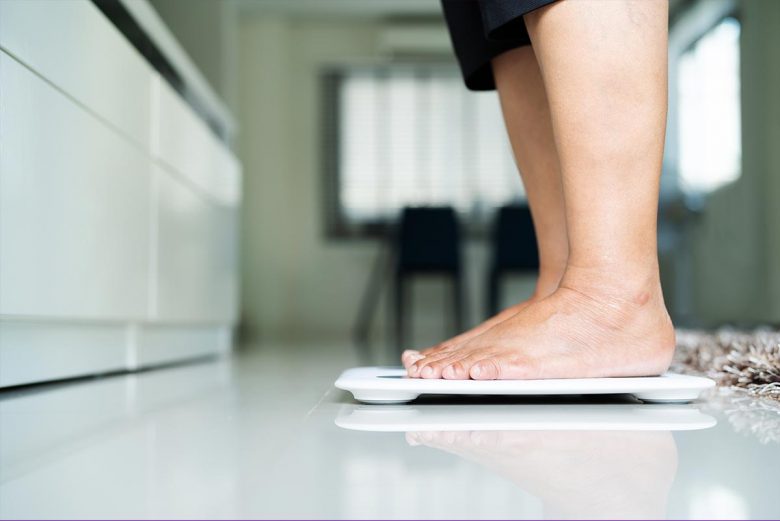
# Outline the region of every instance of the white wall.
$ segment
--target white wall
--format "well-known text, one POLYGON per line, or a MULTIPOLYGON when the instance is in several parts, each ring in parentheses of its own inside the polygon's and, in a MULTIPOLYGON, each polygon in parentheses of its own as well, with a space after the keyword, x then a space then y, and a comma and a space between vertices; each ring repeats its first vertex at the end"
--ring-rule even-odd
POLYGON ((742 26, 741 59, 743 172, 740 180, 712 195, 701 221, 694 230, 694 271, 697 315, 708 323, 733 322, 757 323, 762 322, 780 323, 780 31, 780 3, 772 0, 752 0, 738 3, 742 26))
MULTIPOLYGON (((240 80, 239 115, 242 134, 239 150, 245 169, 242 242, 243 320, 248 338, 347 338, 356 316, 361 295, 378 250, 375 242, 366 240, 328 241, 323 234, 323 210, 320 146, 320 94, 318 82, 319 71, 325 65, 375 62, 382 59, 379 40, 382 22, 352 18, 317 20, 279 15, 245 16, 240 25, 239 60, 240 80)), ((447 293, 445 284, 431 281, 419 285, 415 293, 417 333, 414 338, 421 343, 443 338, 447 293)), ((471 244, 467 252, 472 300, 472 322, 483 313, 484 244, 471 244)), ((525 287, 515 293, 517 299, 529 289, 525 287)))

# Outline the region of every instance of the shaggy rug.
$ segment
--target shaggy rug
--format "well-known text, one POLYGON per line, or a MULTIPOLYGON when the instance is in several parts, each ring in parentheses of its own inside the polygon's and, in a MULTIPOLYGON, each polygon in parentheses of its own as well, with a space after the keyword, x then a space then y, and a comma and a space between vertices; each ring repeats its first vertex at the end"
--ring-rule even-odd
POLYGON ((751 332, 743 332, 727 329, 723 329, 713 333, 709 332, 686 330, 677 330, 677 349, 672 367, 673 371, 687 374, 704 375, 714 379, 719 385, 757 397, 766 398, 780 401, 780 331, 759 329, 751 332))

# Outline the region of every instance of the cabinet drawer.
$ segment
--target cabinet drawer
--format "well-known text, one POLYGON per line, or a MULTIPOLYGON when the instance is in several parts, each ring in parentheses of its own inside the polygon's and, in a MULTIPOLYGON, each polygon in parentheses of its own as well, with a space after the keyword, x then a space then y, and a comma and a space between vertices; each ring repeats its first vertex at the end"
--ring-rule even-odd
POLYGON ((126 364, 126 343, 125 328, 117 325, 96 325, 0 321, 0 387, 73 377, 124 369, 126 364))
POLYGON ((149 325, 140 329, 137 336, 137 363, 139 367, 144 367, 224 353, 229 349, 229 335, 226 328, 213 326, 204 327, 192 326, 185 327, 171 326, 157 326, 149 325))
POLYGON ((157 318, 164 321, 205 322, 226 324, 234 321, 236 314, 237 273, 236 252, 236 209, 217 204, 161 167, 154 166, 158 199, 157 284, 157 318))
POLYGON ((0 314, 13 315, 111 319, 147 316, 149 288, 151 191, 150 186, 150 160, 145 154, 98 119, 5 54, 0 51, 0 77, 2 81, 2 102, 0 106, 0 132, 3 150, 0 156, 0 314))
POLYGON ((118 128, 141 146, 148 148, 150 128, 150 105, 152 70, 143 58, 91 1, 84 0, 1 0, 0 5, 0 47, 83 105, 118 128))

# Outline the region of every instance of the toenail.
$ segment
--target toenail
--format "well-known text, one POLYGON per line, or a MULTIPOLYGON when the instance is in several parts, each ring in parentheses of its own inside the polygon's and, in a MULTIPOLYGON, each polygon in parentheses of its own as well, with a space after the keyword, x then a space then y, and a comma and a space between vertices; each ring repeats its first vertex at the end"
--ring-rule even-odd
POLYGON ((475 377, 477 377, 480 375, 481 371, 481 369, 479 365, 475 365, 471 370, 471 374, 475 377))
POLYGON ((433 370, 430 366, 425 366, 427 367, 423 368, 421 375, 424 377, 428 377, 433 376, 434 371, 433 370))
POLYGON ((416 365, 411 365, 408 370, 410 374, 415 374, 419 371, 419 367, 416 365))
POLYGON ((442 373, 443 376, 446 377, 453 377, 454 375, 454 368, 451 366, 447 366, 442 373))

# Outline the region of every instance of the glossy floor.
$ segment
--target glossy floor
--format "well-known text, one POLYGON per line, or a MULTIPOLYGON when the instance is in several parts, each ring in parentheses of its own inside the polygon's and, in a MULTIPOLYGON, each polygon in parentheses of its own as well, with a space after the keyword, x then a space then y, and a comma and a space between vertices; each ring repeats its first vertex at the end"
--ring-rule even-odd
POLYGON ((630 399, 592 400, 465 399, 459 403, 432 399, 404 406, 362 406, 331 385, 343 368, 355 363, 346 348, 280 346, 220 361, 0 394, 0 518, 558 518, 565 517, 780 518, 777 470, 780 466, 780 408, 764 402, 716 395, 695 405, 644 405, 630 399))

